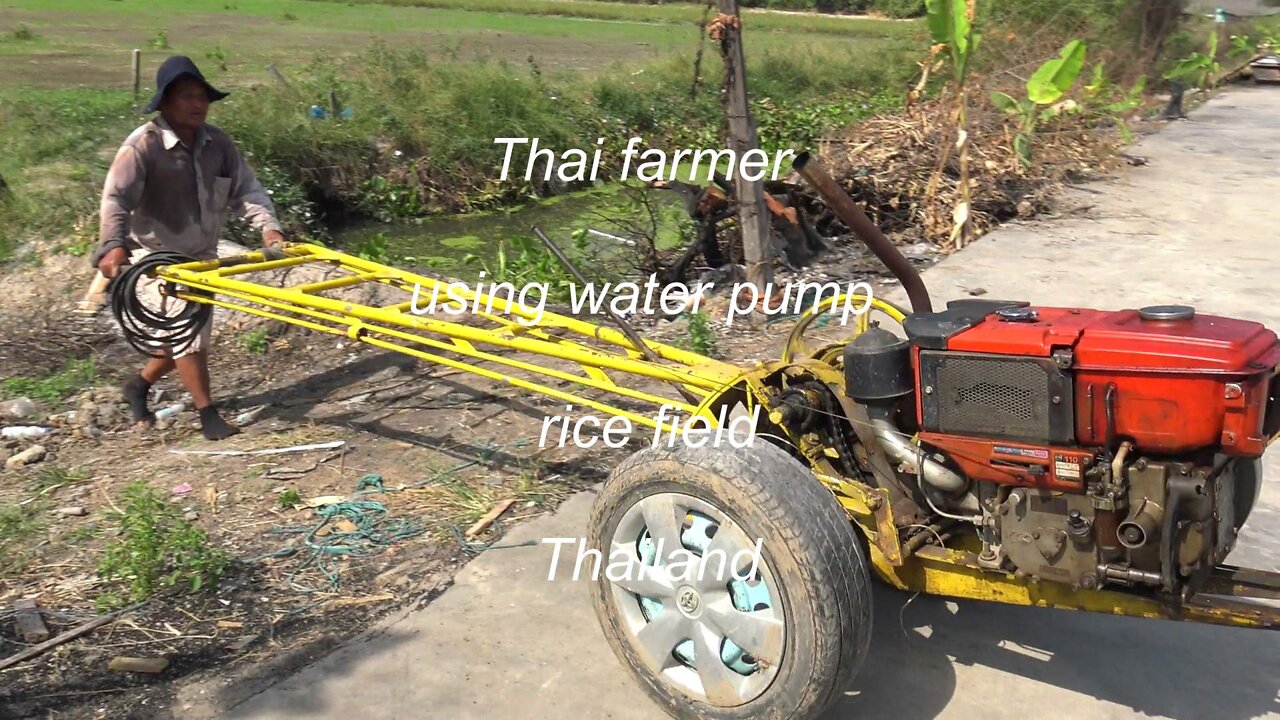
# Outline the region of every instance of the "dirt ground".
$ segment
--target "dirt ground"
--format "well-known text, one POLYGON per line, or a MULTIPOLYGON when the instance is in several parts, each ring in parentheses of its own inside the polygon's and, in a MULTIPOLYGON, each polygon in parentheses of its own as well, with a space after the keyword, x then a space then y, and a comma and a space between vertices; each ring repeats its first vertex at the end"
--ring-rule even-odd
MULTIPOLYGON (((538 447, 543 418, 563 411, 565 403, 501 383, 337 337, 237 314, 218 315, 212 364, 216 401, 242 426, 242 434, 220 443, 204 442, 177 376, 159 382, 154 410, 185 401, 188 409, 146 431, 131 427, 116 387, 143 359, 118 337, 109 308, 93 320, 78 320, 72 310, 92 277, 85 259, 36 248, 5 280, 9 292, 0 315, 0 377, 45 375, 69 358, 93 358, 97 375, 89 388, 40 409, 53 433, 39 440, 7 441, 5 456, 38 442, 48 453, 38 464, 0 472, 0 505, 26 508, 33 523, 17 569, 0 576, 0 659, 24 650, 8 611, 19 597, 37 598, 52 635, 75 627, 99 613, 93 602, 107 587, 96 568, 117 530, 110 512, 119 508, 121 489, 139 478, 158 491, 235 560, 215 591, 153 600, 107 628, 67 643, 5 672, 0 698, 3 717, 90 718, 152 718, 182 715, 171 703, 180 687, 199 682, 249 682, 300 668, 382 618, 422 607, 447 587, 456 568, 501 538, 504 527, 552 510, 568 495, 600 481, 627 450, 538 447), (387 522, 418 522, 421 534, 392 542, 372 557, 316 561, 296 530, 322 522, 307 500, 355 493, 368 484, 360 498, 384 504, 387 522), (166 658, 169 666, 160 674, 114 672, 107 666, 117 656, 166 658), (508 498, 515 501, 494 526, 468 540, 466 528, 508 498), (255 451, 317 444, 325 447, 283 455, 201 455, 201 451, 255 451), (338 572, 331 585, 318 567, 326 562, 338 572), (282 505, 281 496, 292 490, 294 506, 282 505), (246 340, 259 333, 256 353, 246 340)), ((785 320, 763 326, 715 327, 716 355, 743 363, 774 358, 794 323, 785 320)), ((804 280, 845 283, 866 279, 887 288, 864 251, 844 243, 805 271, 804 280)), ((686 340, 685 321, 640 317, 635 322, 647 336, 670 343, 686 340)), ((814 331, 829 338, 849 331, 834 322, 814 331)), ((727 300, 717 297, 709 307, 722 318, 727 300)), ((933 254, 905 248, 924 266, 933 254)), ((782 273, 778 283, 794 282, 798 277, 782 273)))

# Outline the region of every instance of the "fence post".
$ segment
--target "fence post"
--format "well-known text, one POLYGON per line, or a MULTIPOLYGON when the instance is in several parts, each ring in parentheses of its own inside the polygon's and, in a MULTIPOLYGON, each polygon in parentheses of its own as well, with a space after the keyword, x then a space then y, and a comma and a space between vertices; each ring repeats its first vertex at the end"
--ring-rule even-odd
POLYGON ((140 49, 135 48, 132 52, 133 95, 135 103, 139 97, 141 86, 141 56, 140 49))
POLYGON ((730 23, 740 23, 738 0, 718 0, 718 12, 729 22, 722 26, 722 55, 724 59, 727 89, 726 108, 730 148, 735 151, 737 177, 733 178, 743 243, 747 283, 754 286, 760 293, 767 293, 767 286, 773 281, 773 264, 775 255, 761 181, 748 180, 741 168, 742 157, 750 150, 758 149, 759 141, 749 108, 741 27, 730 23))

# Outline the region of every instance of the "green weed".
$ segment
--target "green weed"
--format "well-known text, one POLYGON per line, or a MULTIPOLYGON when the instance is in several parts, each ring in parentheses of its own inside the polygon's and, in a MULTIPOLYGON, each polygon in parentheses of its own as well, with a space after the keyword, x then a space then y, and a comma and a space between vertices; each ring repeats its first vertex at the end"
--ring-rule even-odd
POLYGON ((69 239, 64 248, 67 253, 76 257, 80 257, 89 253, 97 244, 92 238, 83 237, 69 239))
POLYGON ((277 498, 277 505, 283 509, 290 509, 302 503, 301 495, 298 490, 291 488, 280 493, 277 498))
POLYGON ((98 372, 93 358, 67 359, 62 370, 42 378, 32 378, 20 376, 9 378, 0 383, 0 398, 28 397, 34 400, 42 400, 49 403, 55 403, 88 386, 98 379, 98 372))
POLYGON ((56 487, 82 482, 90 476, 81 468, 73 468, 67 469, 49 465, 41 467, 35 476, 34 486, 36 490, 43 491, 56 487))
POLYGON ((217 65, 219 69, 224 72, 228 70, 228 56, 227 52, 221 45, 217 45, 213 50, 206 52, 206 57, 217 65))
POLYGON ((1219 36, 1216 29, 1208 34, 1207 49, 1203 51, 1197 50, 1179 59, 1167 70, 1163 74, 1164 79, 1181 82, 1186 80, 1194 87, 1208 87, 1214 83, 1221 68, 1218 59, 1219 36))
POLYGON ((205 533, 178 515, 178 508, 143 481, 135 481, 124 488, 121 495, 122 510, 110 512, 110 518, 119 524, 121 532, 108 546, 98 568, 98 575, 112 586, 96 599, 100 608, 107 609, 145 600, 162 591, 195 592, 215 584, 230 563, 229 555, 212 546, 205 533))
POLYGON ((38 36, 24 24, 20 24, 12 30, 9 35, 10 39, 18 41, 27 41, 36 39, 38 36))
POLYGON ((267 328, 259 328, 240 335, 240 341, 242 346, 247 351, 254 354, 266 354, 269 348, 269 336, 267 328))
POLYGON ((391 261, 387 236, 383 233, 379 232, 361 242, 354 250, 354 254, 360 258, 374 263, 386 264, 391 261))
POLYGON ((25 506, 14 504, 0 507, 0 578, 7 577, 23 571, 31 554, 31 548, 35 543, 35 539, 41 537, 45 527, 43 513, 49 508, 47 503, 38 501, 25 506))
POLYGON ((707 315, 702 312, 696 312, 688 315, 688 322, 685 333, 684 344, 688 349, 708 357, 715 357, 718 353, 714 329, 707 315))
POLYGON ((421 216, 427 211, 418 189, 393 182, 382 176, 376 176, 368 179, 359 186, 355 203, 361 211, 383 222, 389 222, 421 216))
MULTIPOLYGON (((517 236, 499 242, 494 262, 490 263, 475 255, 464 256, 463 264, 481 266, 492 283, 508 283, 517 288, 533 285, 546 286, 548 300, 567 301, 571 298, 570 289, 575 279, 569 271, 537 238, 526 236, 517 236)), ((593 261, 583 262, 588 245, 584 233, 575 236, 570 259, 576 267, 597 267, 593 261)))
POLYGON ((168 31, 163 29, 158 31, 148 40, 147 44, 149 48, 157 50, 164 50, 170 48, 167 32, 168 31))

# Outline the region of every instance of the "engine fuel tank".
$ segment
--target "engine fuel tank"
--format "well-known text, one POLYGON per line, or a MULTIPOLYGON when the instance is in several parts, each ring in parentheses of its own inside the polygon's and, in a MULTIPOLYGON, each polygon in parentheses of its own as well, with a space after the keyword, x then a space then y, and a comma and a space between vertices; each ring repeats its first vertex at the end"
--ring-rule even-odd
MULTIPOLYGON (((933 325, 927 317, 915 322, 924 346, 935 351, 1003 356, 1007 360, 1036 358, 1048 374, 1059 370, 1069 378, 1068 387, 1059 386, 1074 398, 1073 431, 1077 445, 1094 446, 1106 444, 1110 403, 1114 437, 1130 440, 1147 453, 1178 453, 1216 447, 1228 455, 1259 457, 1275 432, 1280 381, 1275 380, 1280 364, 1280 345, 1276 333, 1257 322, 1203 314, 1179 305, 1114 311, 1029 306, 1018 302, 975 312, 969 307, 930 314, 935 318, 945 316, 945 321, 933 325), (1044 364, 1047 357, 1055 360, 1054 368, 1044 364)), ((921 388, 926 393, 943 389, 921 388)))

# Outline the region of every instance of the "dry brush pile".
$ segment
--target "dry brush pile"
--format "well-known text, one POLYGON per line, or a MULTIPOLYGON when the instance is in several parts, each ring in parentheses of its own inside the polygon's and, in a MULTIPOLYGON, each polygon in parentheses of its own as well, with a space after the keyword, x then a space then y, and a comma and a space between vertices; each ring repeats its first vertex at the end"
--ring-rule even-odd
MULTIPOLYGON (((876 116, 823 141, 819 149, 846 189, 884 230, 904 242, 928 242, 948 251, 958 249, 961 239, 971 242, 1005 220, 1047 212, 1054 187, 1094 177, 1117 164, 1135 126, 1158 101, 1152 91, 1162 89, 1151 82, 1166 38, 1177 26, 1169 23, 1169 9, 1180 4, 1174 0, 1144 0, 1111 16, 1115 25, 1127 24, 1128 41, 1112 26, 1102 26, 1096 15, 1071 15, 1063 9, 1027 17, 1035 0, 1013 12, 1005 2, 929 2, 946 24, 933 33, 935 43, 920 61, 921 79, 903 110, 876 116), (971 57, 958 57, 947 45, 958 41, 971 57), (953 11, 968 39, 956 41, 953 11), (966 219, 969 226, 962 237, 957 228, 966 219), (952 72, 960 64, 968 65, 961 74, 952 72)), ((818 227, 825 235, 846 232, 833 218, 825 219, 836 227, 818 227)), ((1093 0, 1094 11, 1101 15, 1108 0, 1093 0)))

